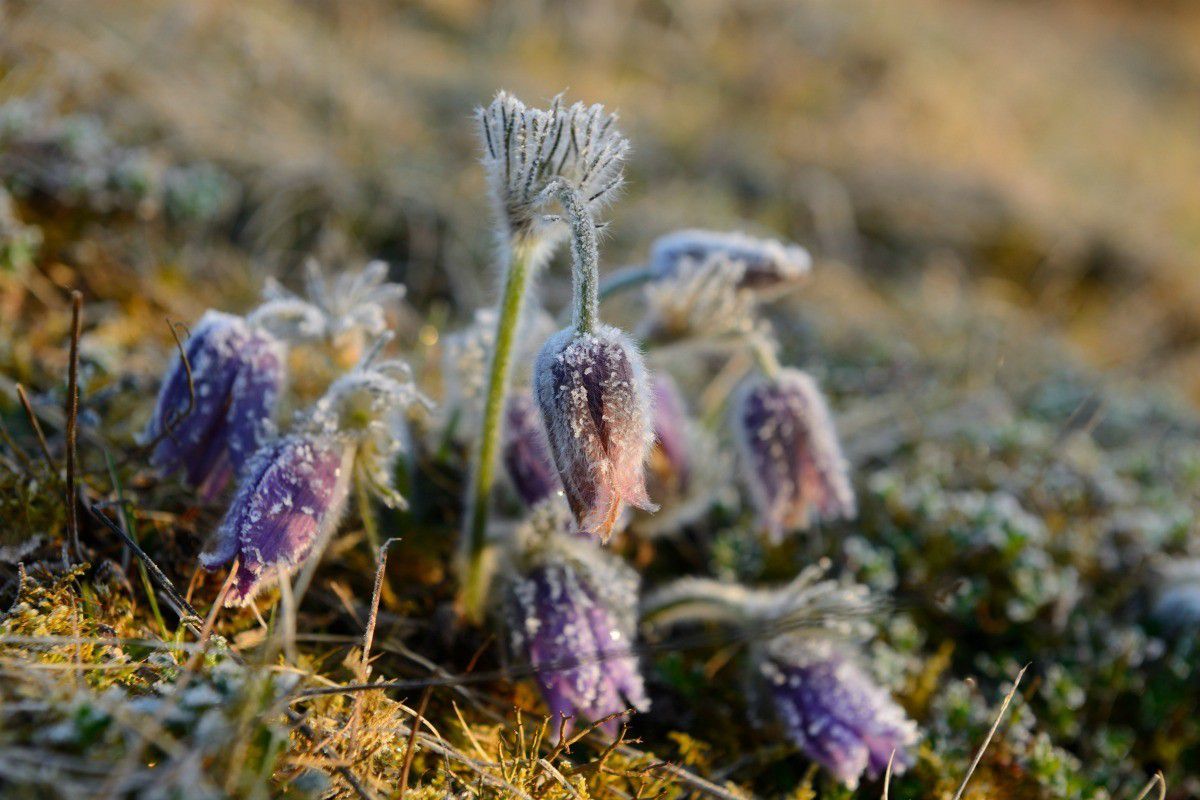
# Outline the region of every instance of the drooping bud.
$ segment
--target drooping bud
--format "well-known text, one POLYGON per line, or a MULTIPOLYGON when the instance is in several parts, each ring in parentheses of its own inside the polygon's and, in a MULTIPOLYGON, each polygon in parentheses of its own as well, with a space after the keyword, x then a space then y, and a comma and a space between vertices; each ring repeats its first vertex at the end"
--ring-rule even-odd
POLYGON ((647 379, 641 355, 624 334, 610 326, 600 325, 591 333, 580 333, 574 328, 565 329, 546 341, 535 363, 535 392, 543 417, 552 456, 570 506, 584 532, 607 539, 626 503, 651 512, 656 508, 646 493, 644 463, 653 435, 647 379))
POLYGON ((691 455, 688 451, 688 429, 689 423, 683 399, 674 381, 665 373, 656 373, 652 380, 654 442, 650 456, 650 478, 665 490, 663 494, 686 492, 692 473, 691 455))
POLYGON ((783 369, 775 376, 752 379, 742 390, 733 405, 732 422, 744 480, 762 522, 774 540, 781 540, 787 532, 808 527, 815 519, 852 518, 856 512, 855 500, 848 476, 848 468, 826 403, 813 379, 805 373, 794 369, 783 369))
POLYGON ((918 739, 917 728, 886 690, 876 683, 850 652, 833 640, 810 637, 779 637, 767 646, 765 658, 759 664, 760 676, 769 694, 769 700, 789 739, 851 789, 856 788, 864 771, 873 778, 882 773, 891 758, 893 772, 903 772, 912 762, 908 750, 918 739))
POLYGON ((507 402, 503 452, 503 460, 508 476, 521 499, 531 507, 560 490, 561 484, 550 458, 545 434, 540 413, 531 395, 521 392, 510 396, 507 402))
MULTIPOLYGON (((559 717, 599 720, 632 707, 644 711, 650 707, 633 649, 636 632, 635 606, 639 579, 631 569, 592 540, 571 536, 566 529, 573 527, 568 510, 561 505, 561 500, 550 499, 542 503, 515 537, 516 546, 502 588, 502 606, 513 656, 530 667, 554 719, 552 729, 557 735, 559 717)), ((603 726, 610 735, 616 735, 618 719, 612 719, 603 726)), ((570 718, 563 730, 571 730, 570 718)))
POLYGON ((184 346, 187 364, 177 356, 159 392, 156 407, 144 435, 147 440, 157 442, 151 462, 166 474, 183 471, 189 483, 198 488, 204 501, 211 500, 244 465, 267 432, 285 376, 286 346, 272 335, 238 317, 210 310, 203 317, 184 346))
POLYGON ((737 272, 735 286, 760 291, 794 285, 804 280, 811 272, 812 260, 807 250, 797 245, 789 245, 776 240, 756 238, 740 232, 721 232, 693 229, 673 232, 656 240, 651 249, 650 267, 657 278, 673 276, 704 263, 723 263, 726 269, 737 272))
POLYGON ((321 434, 291 435, 263 448, 252 460, 237 496, 218 531, 214 547, 200 556, 202 565, 212 570, 240 556, 237 579, 226 605, 237 606, 248 604, 260 590, 293 573, 327 538, 340 521, 350 485, 355 448, 348 438, 321 434))
POLYGON ((294 572, 306 559, 322 551, 339 524, 352 480, 358 480, 390 506, 400 506, 404 502, 392 485, 393 464, 402 444, 400 411, 411 402, 423 400, 408 379, 407 367, 399 362, 385 362, 371 368, 359 368, 337 380, 291 434, 266 445, 251 459, 233 502, 208 551, 201 556, 201 563, 212 570, 239 556, 240 562, 236 584, 226 604, 233 606, 247 604, 259 590, 294 572))

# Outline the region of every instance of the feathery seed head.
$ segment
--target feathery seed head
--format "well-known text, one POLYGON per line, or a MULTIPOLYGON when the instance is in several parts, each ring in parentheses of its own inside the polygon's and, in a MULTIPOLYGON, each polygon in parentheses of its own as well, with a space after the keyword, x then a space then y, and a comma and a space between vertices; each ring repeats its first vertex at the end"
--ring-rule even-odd
POLYGON ((772 239, 761 239, 739 232, 719 232, 695 229, 677 231, 659 238, 651 248, 650 267, 657 277, 665 278, 690 270, 714 259, 728 270, 736 272, 735 287, 758 291, 793 285, 805 279, 811 273, 812 259, 807 250, 797 245, 791 245, 772 239))

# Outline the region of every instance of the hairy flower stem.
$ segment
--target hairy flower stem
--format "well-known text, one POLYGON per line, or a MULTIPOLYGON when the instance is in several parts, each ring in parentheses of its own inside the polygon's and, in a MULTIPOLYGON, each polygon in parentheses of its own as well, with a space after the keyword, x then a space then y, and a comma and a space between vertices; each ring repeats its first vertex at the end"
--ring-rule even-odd
POLYGON ((747 338, 747 343, 755 360, 764 374, 771 379, 778 377, 782 368, 775 351, 775 344, 768 337, 759 331, 754 331, 747 338))
POLYGON ((489 369, 486 399, 480 437, 475 455, 467 505, 467 519, 460 556, 461 584, 459 602, 461 613, 475 623, 481 620, 489 582, 486 532, 491 490, 495 479, 495 469, 501 438, 502 414, 509 385, 513 350, 520 321, 520 316, 539 245, 537 241, 518 240, 513 242, 499 310, 494 348, 489 369))
POLYGON ((576 189, 563 184, 558 189, 559 198, 565 211, 571 231, 571 244, 573 260, 573 300, 574 312, 573 325, 580 334, 592 333, 599 325, 599 260, 596 225, 593 217, 586 207, 585 200, 576 189))

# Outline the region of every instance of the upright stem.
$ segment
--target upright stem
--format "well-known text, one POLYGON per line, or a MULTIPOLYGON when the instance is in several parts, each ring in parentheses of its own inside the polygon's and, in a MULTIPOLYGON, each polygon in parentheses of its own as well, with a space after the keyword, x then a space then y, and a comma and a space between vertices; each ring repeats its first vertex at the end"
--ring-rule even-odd
POLYGON ((782 368, 775 351, 775 344, 768 336, 755 329, 748 337, 748 343, 755 359, 766 376, 773 379, 778 376, 782 368))
POLYGON ((502 414, 507 393, 514 345, 537 246, 533 243, 513 242, 510 252, 510 261, 505 277, 497 324, 494 348, 489 369, 486 399, 479 442, 475 457, 467 505, 467 519, 460 556, 460 574, 462 578, 460 593, 460 608, 465 617, 478 622, 482 617, 489 577, 486 535, 490 496, 495 477, 495 468, 500 442, 502 414))
POLYGON ((558 190, 559 197, 565 211, 571 231, 571 242, 573 266, 574 315, 573 324, 577 331, 585 334, 593 332, 599 323, 599 296, 600 288, 597 234, 594 220, 578 190, 564 184, 558 190))

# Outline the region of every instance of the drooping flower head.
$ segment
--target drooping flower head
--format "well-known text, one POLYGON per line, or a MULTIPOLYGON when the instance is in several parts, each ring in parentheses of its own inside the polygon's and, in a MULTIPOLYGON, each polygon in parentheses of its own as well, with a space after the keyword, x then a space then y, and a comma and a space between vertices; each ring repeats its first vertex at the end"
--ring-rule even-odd
POLYGON ((655 440, 647 460, 646 481, 648 494, 660 508, 653 514, 636 514, 631 526, 639 535, 654 537, 675 533, 703 516, 714 504, 731 500, 729 477, 732 471, 732 460, 709 430, 688 415, 683 398, 673 379, 664 372, 655 372, 652 379, 653 413, 655 440))
MULTIPOLYGON (((596 721, 628 709, 648 710, 649 702, 633 649, 636 632, 635 606, 638 590, 637 574, 591 540, 572 535, 574 522, 560 498, 551 498, 539 505, 515 536, 501 588, 504 620, 514 661, 531 669, 549 709, 556 734, 559 718, 568 718, 565 729, 580 718, 596 721)), ((615 736, 618 719, 606 721, 604 730, 615 736)))
POLYGON ((849 788, 856 788, 862 773, 878 778, 892 758, 894 771, 901 772, 912 764, 909 749, 918 739, 917 728, 886 690, 873 679, 850 649, 832 639, 795 636, 776 638, 764 648, 766 654, 759 664, 759 672, 777 716, 788 738, 811 758, 824 766, 849 788))
POLYGON ((399 362, 386 362, 370 368, 360 368, 340 378, 289 435, 268 443, 257 452, 246 469, 238 492, 210 547, 201 557, 202 565, 213 570, 237 557, 240 561, 236 583, 226 603, 232 606, 247 604, 261 589, 294 572, 306 559, 322 550, 338 526, 352 482, 357 479, 389 505, 398 506, 404 502, 392 486, 392 467, 402 443, 402 409, 421 398, 408 378, 407 367, 399 362))
POLYGON ((776 541, 790 531, 806 528, 816 519, 851 518, 856 512, 855 499, 847 472, 848 468, 826 403, 814 380, 803 371, 782 368, 774 377, 761 376, 750 380, 743 388, 732 406, 732 423, 744 480, 764 526, 776 541))
POLYGON ((911 764, 909 749, 917 740, 917 729, 887 692, 859 662, 860 644, 874 629, 867 616, 874 606, 866 587, 824 578, 827 562, 805 569, 793 582, 777 588, 757 589, 706 579, 684 578, 643 599, 643 619, 655 627, 702 622, 735 625, 752 644, 748 650, 747 693, 766 714, 765 719, 780 724, 790 740, 849 787, 856 787, 862 773, 878 774, 895 752, 893 770, 901 772, 911 764))
POLYGON ((593 211, 611 199, 622 185, 622 166, 629 144, 616 127, 617 115, 608 113, 601 105, 584 106, 581 102, 564 107, 561 96, 555 98, 547 110, 528 108, 512 94, 500 92, 488 107, 476 111, 484 146, 483 160, 494 202, 509 237, 544 233, 540 210, 546 199, 543 192, 552 180, 561 179, 577 189, 593 211))
POLYGON ((564 329, 547 341, 535 362, 535 394, 544 419, 551 453, 571 508, 584 532, 607 539, 625 503, 651 512, 656 509, 646 492, 644 462, 654 437, 647 378, 640 353, 624 334, 610 326, 600 325, 591 333, 581 333, 573 328, 564 329))
POLYGON ((204 501, 211 500, 244 465, 268 431, 286 371, 286 345, 276 337, 238 317, 210 310, 202 317, 185 344, 186 365, 177 355, 159 392, 155 410, 144 435, 147 440, 156 442, 151 462, 165 474, 183 472, 191 485, 198 488, 204 501))
POLYGON ((539 410, 531 395, 524 392, 518 392, 508 398, 506 409, 503 448, 503 460, 508 477, 521 498, 530 508, 559 491, 561 483, 550 459, 546 437, 539 410))
POLYGON ((756 238, 740 232, 720 232, 692 229, 673 232, 656 240, 651 249, 650 267, 656 278, 665 278, 696 269, 703 264, 722 264, 724 269, 735 277, 734 286, 759 291, 794 285, 804 280, 811 272, 812 260, 807 250, 797 245, 786 244, 776 240, 756 238))

